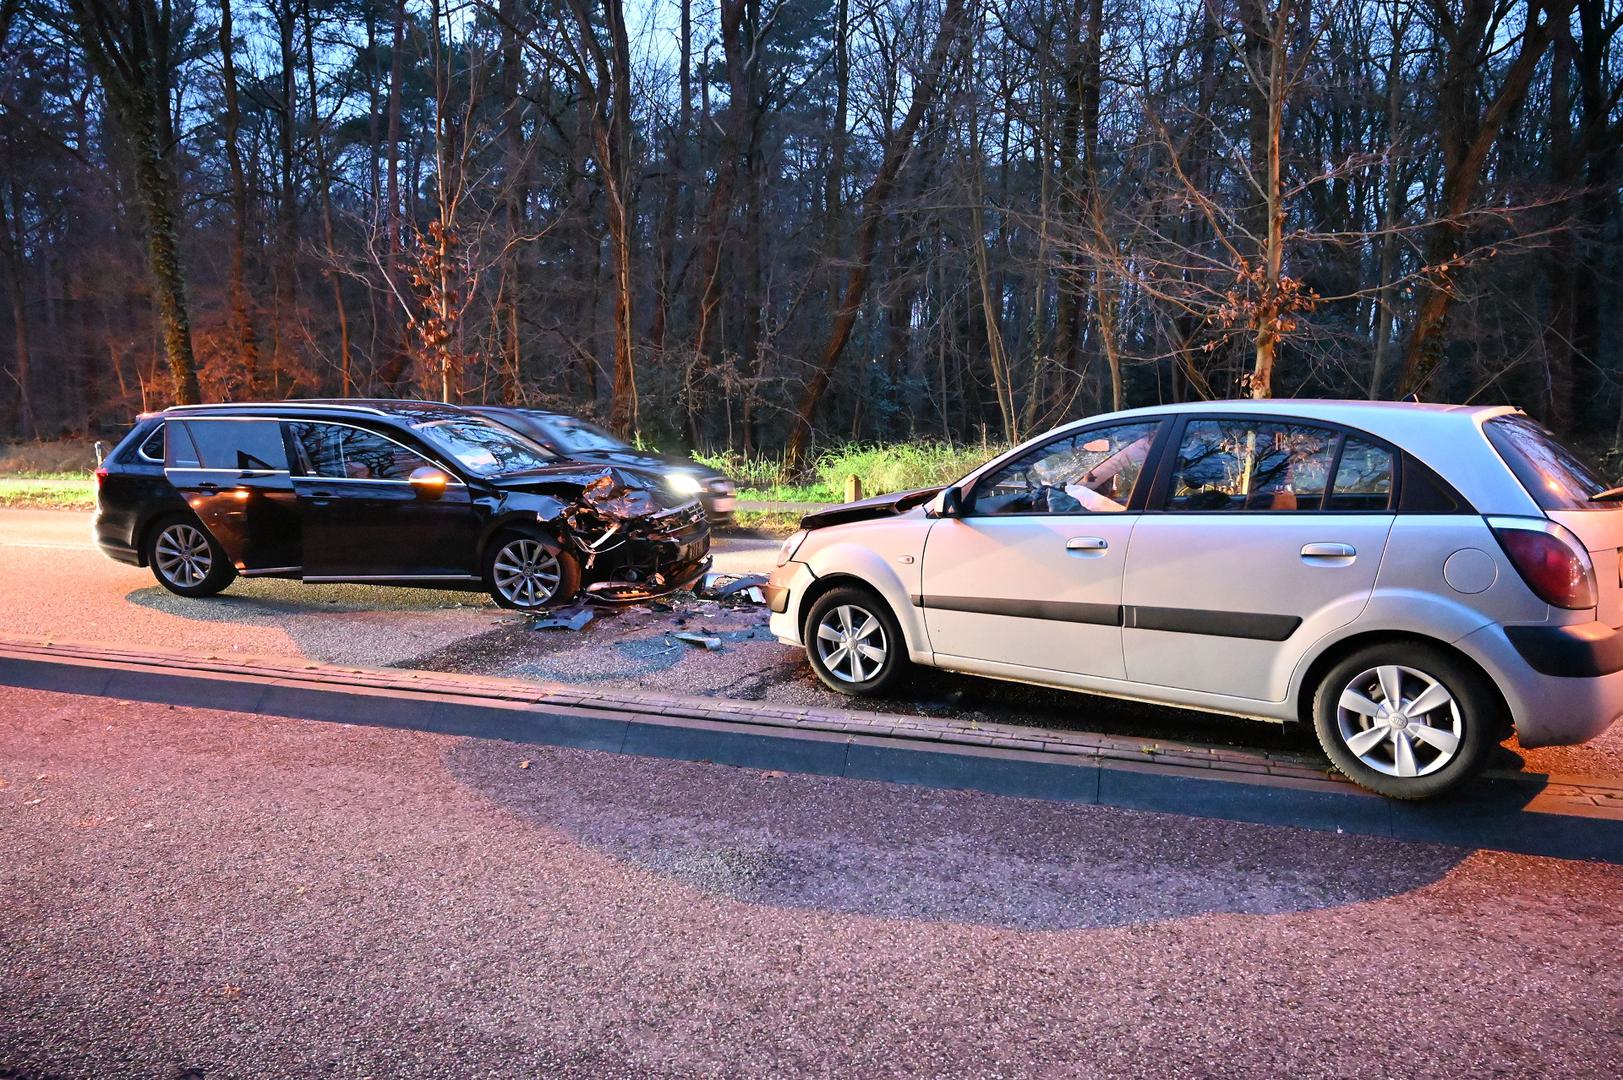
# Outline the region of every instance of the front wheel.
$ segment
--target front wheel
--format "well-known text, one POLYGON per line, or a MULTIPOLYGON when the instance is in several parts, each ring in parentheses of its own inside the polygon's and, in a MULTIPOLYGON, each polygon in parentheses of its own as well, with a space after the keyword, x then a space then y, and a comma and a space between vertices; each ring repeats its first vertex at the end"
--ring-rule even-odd
POLYGON ((818 678, 830 688, 853 697, 878 695, 893 686, 907 666, 906 647, 899 627, 887 604, 863 588, 836 588, 818 599, 807 618, 805 638, 809 661, 818 678))
POLYGON ((550 538, 539 533, 509 532, 497 537, 491 544, 485 561, 485 581, 491 596, 500 606, 521 611, 535 611, 566 602, 579 592, 581 572, 579 562, 550 538))
POLYGON ((1401 799, 1426 799, 1457 787, 1479 772, 1486 763, 1502 729, 1501 709, 1485 677, 1455 656, 1421 643, 1380 644, 1362 649, 1336 664, 1321 681, 1314 696, 1315 730, 1323 749, 1337 768, 1360 786, 1386 796, 1401 799))
POLYGON ((150 531, 146 557, 157 581, 165 588, 179 595, 193 598, 212 596, 226 588, 236 576, 236 572, 225 552, 209 533, 194 519, 177 516, 157 523, 150 531))

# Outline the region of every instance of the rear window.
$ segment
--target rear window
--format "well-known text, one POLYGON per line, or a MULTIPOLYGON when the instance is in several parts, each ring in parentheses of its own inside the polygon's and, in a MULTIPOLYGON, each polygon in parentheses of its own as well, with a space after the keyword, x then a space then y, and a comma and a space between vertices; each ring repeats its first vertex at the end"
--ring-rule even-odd
POLYGON ((193 454, 187 454, 185 445, 174 447, 173 464, 180 467, 189 466, 221 471, 266 472, 288 471, 288 463, 279 423, 273 420, 195 419, 176 424, 177 431, 188 433, 193 454))
POLYGON ((137 450, 138 456, 149 462, 161 464, 165 457, 165 427, 164 423, 159 423, 140 445, 137 450))
POLYGON ((1524 415, 1506 415, 1489 420, 1483 427, 1490 441, 1538 505, 1544 510, 1573 510, 1618 509, 1617 502, 1591 502, 1592 496, 1613 486, 1591 466, 1572 451, 1558 442, 1552 434, 1524 415))

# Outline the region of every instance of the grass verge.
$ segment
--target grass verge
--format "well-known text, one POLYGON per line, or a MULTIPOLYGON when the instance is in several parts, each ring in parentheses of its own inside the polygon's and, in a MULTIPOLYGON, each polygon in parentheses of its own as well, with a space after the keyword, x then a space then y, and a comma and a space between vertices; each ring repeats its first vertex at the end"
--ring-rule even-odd
POLYGON ((865 496, 951 483, 1007 448, 1000 444, 959 444, 931 441, 892 444, 853 444, 827 449, 816 458, 808 476, 790 476, 779 458, 763 457, 746 458, 737 454, 701 455, 696 459, 733 477, 740 485, 740 499, 765 501, 844 502, 846 477, 854 475, 860 479, 865 496))
POLYGON ((94 479, 81 473, 66 473, 51 475, 0 476, 0 507, 64 510, 94 510, 96 503, 96 487, 94 479))

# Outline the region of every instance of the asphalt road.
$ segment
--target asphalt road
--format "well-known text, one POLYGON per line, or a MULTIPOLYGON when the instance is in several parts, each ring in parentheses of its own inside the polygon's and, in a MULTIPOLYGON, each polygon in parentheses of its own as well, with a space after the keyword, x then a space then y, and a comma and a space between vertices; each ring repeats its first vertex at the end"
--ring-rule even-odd
MULTIPOLYGON (((673 611, 644 608, 602 611, 584 631, 533 630, 529 619, 499 609, 481 593, 239 579, 221 596, 198 600, 177 597, 158 587, 148 571, 106 560, 90 540, 90 515, 55 511, 0 510, 0 632, 207 654, 267 655, 364 666, 400 666, 760 701, 796 706, 843 707, 850 703, 815 681, 802 655, 770 638, 765 608, 686 602, 673 611), (713 652, 688 646, 673 635, 691 630, 720 638, 721 650, 713 652)), ((864 707, 980 721, 1081 729, 1146 738, 1245 746, 1318 754, 1310 733, 1263 723, 1172 710, 937 672, 922 673, 894 699, 864 703, 864 707)), ((1622 724, 1587 746, 1515 752, 1531 771, 1584 776, 1623 776, 1622 724)), ((719 571, 735 574, 770 570, 778 540, 725 535, 714 548, 719 571)))
MULTIPOLYGON (((525 617, 499 609, 484 593, 351 585, 307 585, 293 581, 238 579, 224 594, 201 601, 178 597, 157 586, 149 570, 115 562, 102 556, 92 540, 90 514, 58 511, 0 510, 0 628, 15 635, 48 636, 175 650, 295 657, 363 666, 392 666, 499 628, 525 625, 525 617)), ((727 574, 771 569, 779 540, 727 539, 717 545, 717 568, 727 574)))
POLYGON ((14 1078, 335 1076, 554 1077, 769 1075, 884 1076, 1609 1076, 1623 1049, 1623 869, 1103 808, 132 703, 0 688, 0 1077, 14 1078))

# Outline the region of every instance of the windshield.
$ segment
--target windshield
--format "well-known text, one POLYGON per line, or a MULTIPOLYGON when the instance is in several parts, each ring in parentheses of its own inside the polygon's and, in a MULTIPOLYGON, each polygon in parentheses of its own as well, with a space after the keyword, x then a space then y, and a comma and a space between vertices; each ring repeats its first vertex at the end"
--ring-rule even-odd
POLYGON ((1483 427, 1493 445, 1540 507, 1546 510, 1587 509, 1616 509, 1617 503, 1594 503, 1590 498, 1613 486, 1595 470, 1538 424, 1523 415, 1507 415, 1493 418, 1483 427))
POLYGON ((507 429, 472 417, 464 419, 437 420, 415 426, 415 430, 475 475, 484 476, 540 468, 550 465, 555 460, 545 450, 507 429))
POLYGON ((556 417, 548 420, 564 449, 570 452, 630 449, 630 445, 614 436, 606 430, 587 421, 571 417, 556 417))

